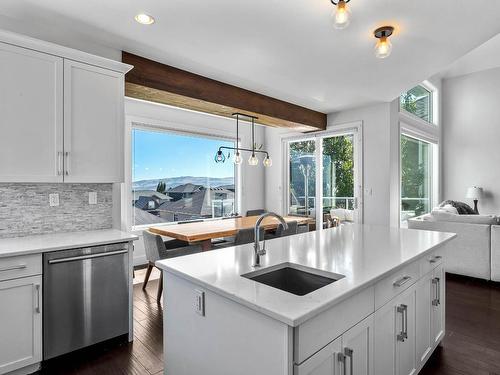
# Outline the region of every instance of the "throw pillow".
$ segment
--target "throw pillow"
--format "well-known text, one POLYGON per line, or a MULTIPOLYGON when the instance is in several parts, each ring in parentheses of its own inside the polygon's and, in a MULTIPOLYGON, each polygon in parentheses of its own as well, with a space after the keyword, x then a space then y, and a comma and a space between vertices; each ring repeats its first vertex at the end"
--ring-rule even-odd
POLYGON ((458 214, 462 215, 466 214, 473 215, 477 215, 477 214, 470 206, 463 202, 456 201, 450 200, 446 200, 440 204, 439 207, 443 207, 446 205, 450 205, 454 207, 458 212, 458 214))

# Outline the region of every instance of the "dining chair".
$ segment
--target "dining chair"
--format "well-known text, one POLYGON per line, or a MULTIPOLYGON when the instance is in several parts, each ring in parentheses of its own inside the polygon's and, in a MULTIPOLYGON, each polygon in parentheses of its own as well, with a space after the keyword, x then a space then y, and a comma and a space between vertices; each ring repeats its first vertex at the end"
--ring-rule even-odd
POLYGON ((265 209, 254 209, 250 210, 247 210, 246 214, 247 218, 249 216, 259 216, 267 212, 265 209))
MULTIPOLYGON (((238 230, 234 237, 234 241, 220 243, 215 245, 214 248, 217 249, 235 246, 251 243, 255 242, 254 229, 253 227, 251 228, 246 228, 238 230)), ((260 227, 259 231, 260 239, 264 239, 264 228, 260 227)))
MULTIPOLYGON (((145 277, 142 289, 145 290, 151 273, 156 261, 166 259, 193 254, 202 252, 202 249, 200 245, 190 245, 186 242, 174 239, 169 241, 164 242, 161 236, 147 231, 143 231, 143 238, 146 256, 148 262, 148 266, 145 277)), ((163 272, 161 271, 157 294, 157 301, 160 301, 163 289, 163 272)))
POLYGON ((272 233, 266 234, 265 238, 267 239, 271 239, 288 236, 297 234, 298 232, 298 222, 296 221, 289 221, 291 222, 287 222, 288 228, 284 230, 284 226, 281 224, 279 224, 275 232, 276 233, 272 233))
POLYGON ((297 233, 299 234, 301 233, 305 233, 309 232, 309 225, 307 224, 303 224, 305 225, 299 225, 297 229, 297 233))

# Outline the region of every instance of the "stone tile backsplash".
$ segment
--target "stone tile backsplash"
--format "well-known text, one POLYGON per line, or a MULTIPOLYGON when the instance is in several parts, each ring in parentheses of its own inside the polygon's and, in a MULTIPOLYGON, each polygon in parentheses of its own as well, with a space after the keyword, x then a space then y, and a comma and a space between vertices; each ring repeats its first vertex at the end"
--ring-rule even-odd
POLYGON ((112 184, 52 184, 0 183, 0 238, 15 237, 58 232, 79 231, 105 229, 112 228, 112 184), (49 195, 53 193, 59 193, 59 206, 49 207, 49 195), (89 195, 90 191, 97 192, 97 205, 89 205, 89 195))

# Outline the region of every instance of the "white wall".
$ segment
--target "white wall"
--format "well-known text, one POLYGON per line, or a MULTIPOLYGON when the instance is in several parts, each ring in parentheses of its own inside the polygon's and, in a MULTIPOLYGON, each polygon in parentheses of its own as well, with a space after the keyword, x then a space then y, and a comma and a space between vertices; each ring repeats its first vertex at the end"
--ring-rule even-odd
MULTIPOLYGON (((148 124, 180 131, 207 134, 214 136, 236 137, 236 125, 235 120, 153 103, 126 98, 125 105, 126 123, 132 120, 148 124)), ((265 207, 265 191, 264 186, 265 176, 264 167, 260 161, 258 166, 249 166, 247 162, 248 153, 242 153, 243 159, 240 169, 241 182, 239 186, 241 197, 240 213, 244 215, 247 210, 265 207)), ((241 146, 251 148, 251 127, 249 123, 240 121, 240 132, 241 146)), ((142 238, 136 244, 134 256, 134 264, 140 264, 145 262, 142 238)), ((259 144, 265 144, 265 128, 256 124, 255 142, 259 144)), ((123 213, 122 228, 129 231, 131 224, 127 214, 123 213)), ((125 199, 122 212, 131 200, 125 199)), ((126 143, 126 148, 130 151, 130 139, 126 143)), ((122 191, 126 192, 129 186, 124 186, 122 191)), ((263 157, 258 155, 261 161, 263 157)), ((126 168, 130 168, 130 164, 126 168)))
POLYGON ((479 212, 500 214, 500 111, 499 107, 500 89, 500 67, 467 75, 444 80, 442 85, 443 117, 443 199, 450 199, 464 201, 472 205, 472 201, 465 199, 465 194, 468 187, 476 185, 485 188, 485 197, 479 201, 479 212))

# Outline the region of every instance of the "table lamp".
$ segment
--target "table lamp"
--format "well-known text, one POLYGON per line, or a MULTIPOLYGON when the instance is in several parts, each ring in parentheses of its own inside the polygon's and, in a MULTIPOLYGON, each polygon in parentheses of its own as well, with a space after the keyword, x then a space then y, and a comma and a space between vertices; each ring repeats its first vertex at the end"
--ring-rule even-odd
POLYGON ((477 206, 479 198, 481 198, 483 193, 483 189, 480 187, 472 186, 474 187, 470 187, 467 189, 466 198, 471 199, 474 201, 474 211, 478 214, 479 214, 477 206))

